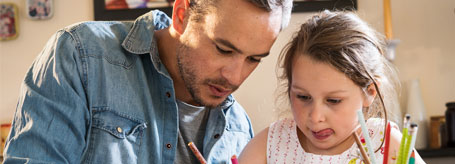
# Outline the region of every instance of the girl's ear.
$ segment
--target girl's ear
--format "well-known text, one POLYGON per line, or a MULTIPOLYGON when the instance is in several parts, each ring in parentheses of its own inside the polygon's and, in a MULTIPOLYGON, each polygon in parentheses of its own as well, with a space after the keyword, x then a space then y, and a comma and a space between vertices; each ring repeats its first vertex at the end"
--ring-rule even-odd
MULTIPOLYGON (((377 95, 377 91, 374 83, 370 84, 367 88, 365 97, 365 100, 363 106, 366 107, 370 106, 373 102, 375 98, 377 95)), ((377 88, 379 88, 380 85, 381 84, 376 81, 377 88)))
POLYGON ((185 22, 188 15, 189 5, 189 0, 175 0, 173 8, 172 17, 172 28, 174 28, 180 35, 184 32, 186 25, 187 22, 185 22))

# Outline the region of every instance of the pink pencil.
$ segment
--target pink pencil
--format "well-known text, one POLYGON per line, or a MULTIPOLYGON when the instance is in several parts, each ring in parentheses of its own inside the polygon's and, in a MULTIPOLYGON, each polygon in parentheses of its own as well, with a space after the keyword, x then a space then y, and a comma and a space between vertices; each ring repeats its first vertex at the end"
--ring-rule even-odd
POLYGON ((231 160, 232 164, 238 164, 237 158, 236 155, 233 155, 231 158, 231 160))

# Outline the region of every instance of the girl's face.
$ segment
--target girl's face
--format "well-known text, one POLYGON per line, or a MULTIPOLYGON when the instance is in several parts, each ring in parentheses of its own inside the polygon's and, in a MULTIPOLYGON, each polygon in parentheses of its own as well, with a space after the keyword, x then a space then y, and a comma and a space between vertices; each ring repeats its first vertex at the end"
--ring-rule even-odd
POLYGON ((364 93, 361 88, 357 85, 343 73, 337 70, 333 67, 325 63, 316 62, 307 56, 298 56, 294 61, 292 69, 292 79, 290 91, 290 98, 293 115, 299 129, 298 134, 301 145, 306 151, 311 153, 329 155, 340 154, 352 146, 354 139, 351 135, 356 128, 358 124, 356 111, 370 105, 372 100, 367 100, 364 93))

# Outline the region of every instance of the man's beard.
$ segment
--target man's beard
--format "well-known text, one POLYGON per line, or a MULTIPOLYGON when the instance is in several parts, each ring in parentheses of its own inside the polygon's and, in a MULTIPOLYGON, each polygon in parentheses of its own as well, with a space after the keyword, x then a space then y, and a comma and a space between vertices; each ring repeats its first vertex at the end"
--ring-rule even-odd
MULTIPOLYGON (((189 61, 195 59, 189 59, 186 53, 190 49, 182 43, 178 48, 176 58, 177 56, 177 63, 179 71, 180 76, 184 83, 186 88, 190 94, 194 102, 199 106, 204 106, 209 108, 213 108, 221 104, 222 101, 217 104, 210 104, 202 99, 201 88, 197 87, 197 82, 201 80, 196 75, 196 71, 194 68, 194 64, 189 61)), ((239 88, 238 86, 232 85, 224 78, 220 78, 218 79, 204 79, 202 84, 209 86, 208 84, 215 84, 219 86, 223 86, 223 88, 232 90, 232 92, 239 88)), ((216 96, 211 96, 214 98, 223 98, 216 96)))

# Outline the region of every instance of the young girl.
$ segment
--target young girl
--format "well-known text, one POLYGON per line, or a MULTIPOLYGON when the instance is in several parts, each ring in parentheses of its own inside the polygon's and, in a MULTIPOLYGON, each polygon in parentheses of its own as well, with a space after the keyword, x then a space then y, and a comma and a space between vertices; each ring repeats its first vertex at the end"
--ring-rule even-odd
MULTIPOLYGON (((338 164, 363 163, 361 154, 352 134, 363 135, 358 122, 357 111, 361 110, 367 120, 368 134, 372 140, 375 158, 370 159, 382 164, 384 143, 384 135, 387 119, 386 107, 393 106, 396 102, 394 98, 394 86, 397 82, 394 72, 384 57, 383 43, 375 31, 353 13, 324 11, 302 24, 300 30, 286 47, 280 57, 280 61, 283 72, 281 78, 285 80, 286 96, 290 101, 293 119, 286 119, 275 122, 252 139, 243 151, 239 159, 239 163, 331 163, 338 164)), ((401 138, 401 134, 396 124, 392 123, 390 151, 391 163, 395 163, 401 138)), ((416 163, 424 163, 416 151, 416 163)), ((365 140, 361 136, 362 148, 366 149, 365 140)))

